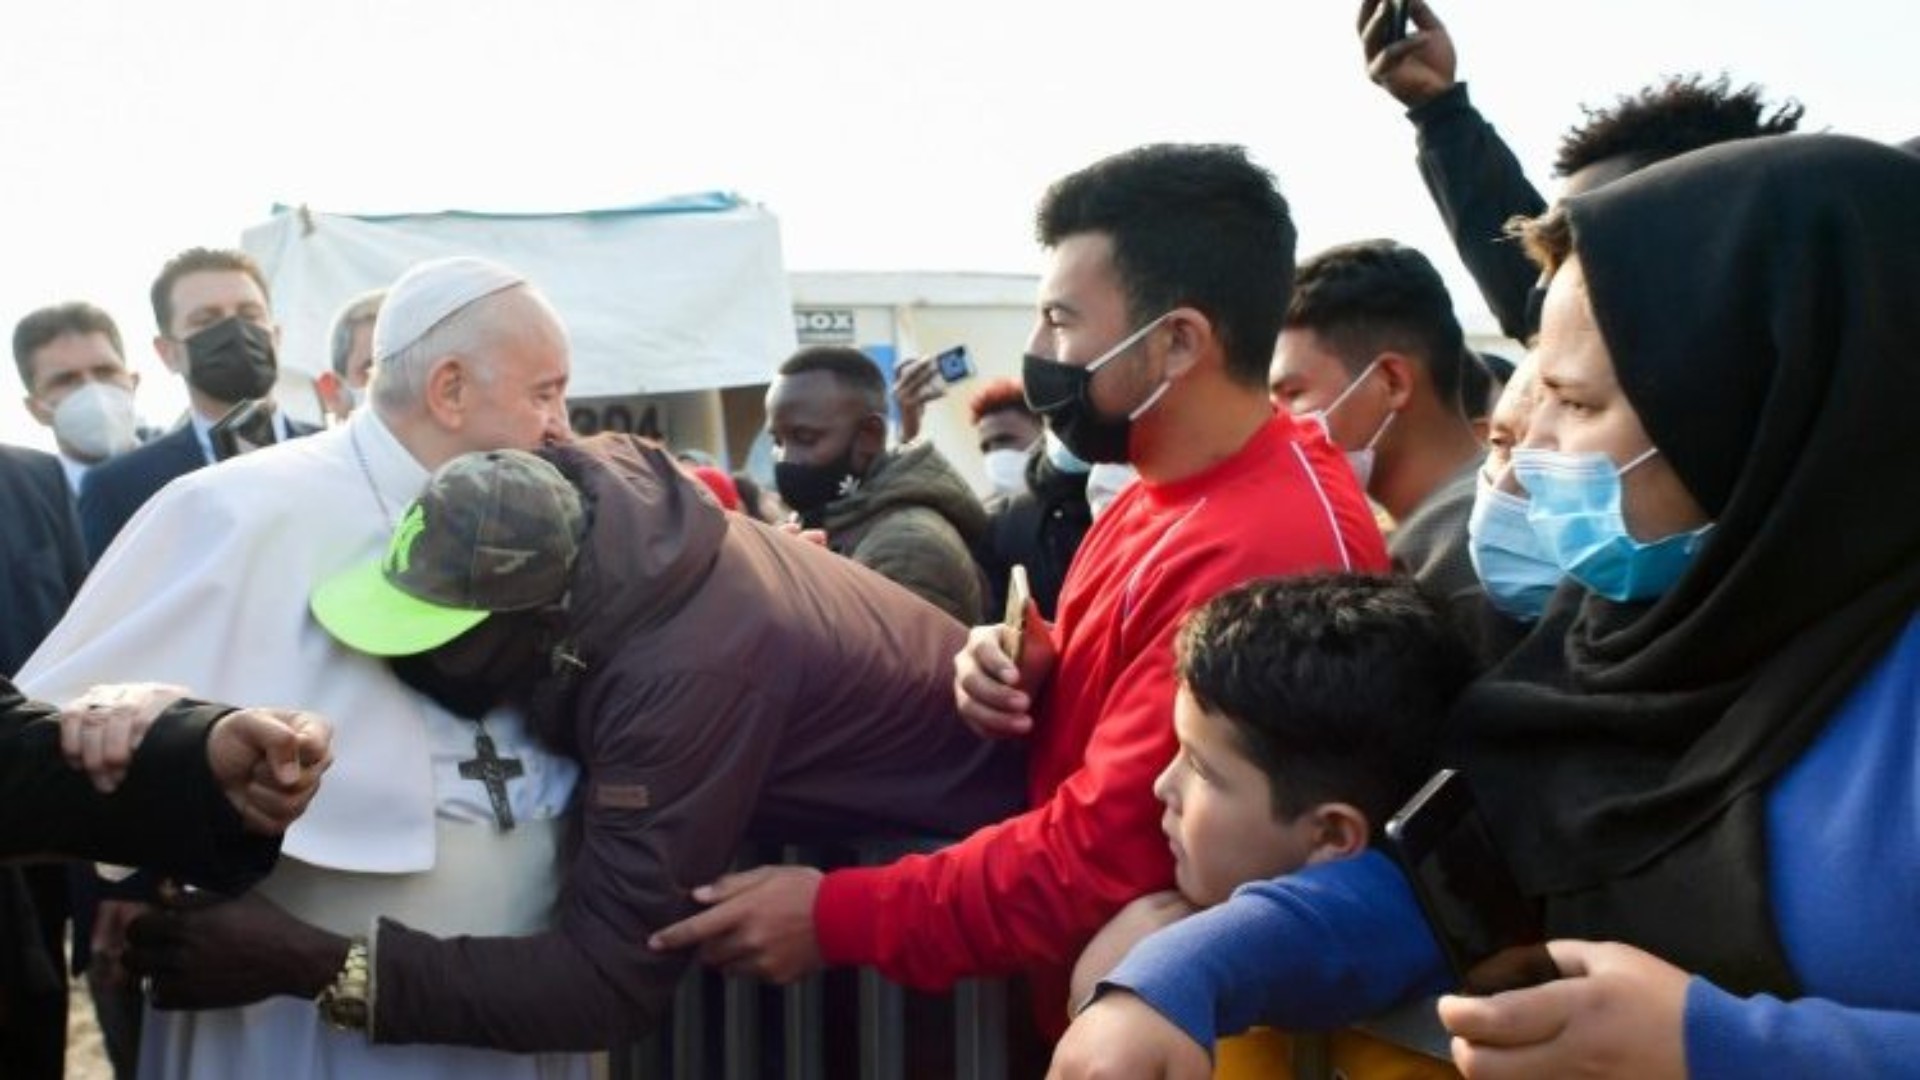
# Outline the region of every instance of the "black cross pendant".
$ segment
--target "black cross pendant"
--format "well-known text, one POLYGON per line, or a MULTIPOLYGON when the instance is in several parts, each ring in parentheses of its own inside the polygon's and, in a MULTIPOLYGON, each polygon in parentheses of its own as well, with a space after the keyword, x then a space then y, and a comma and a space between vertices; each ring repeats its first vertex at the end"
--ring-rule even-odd
POLYGON ((514 828, 515 822, 507 796, 506 781, 524 775, 524 769, 519 759, 500 757, 490 736, 483 729, 476 732, 476 757, 458 764, 461 778, 480 781, 486 786, 493 811, 500 829, 507 830, 514 828))

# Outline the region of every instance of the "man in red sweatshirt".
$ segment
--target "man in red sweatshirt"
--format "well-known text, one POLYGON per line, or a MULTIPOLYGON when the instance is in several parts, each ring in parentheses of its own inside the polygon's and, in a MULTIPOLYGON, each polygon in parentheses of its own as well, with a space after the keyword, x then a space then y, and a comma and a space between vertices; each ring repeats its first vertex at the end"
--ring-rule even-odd
POLYGON ((1028 686, 1002 648, 998 627, 976 627, 956 662, 956 692, 963 715, 983 734, 1030 736, 1029 810, 935 853, 882 866, 821 873, 805 867, 771 867, 728 876, 694 893, 712 907, 651 937, 654 948, 697 947, 707 963, 784 982, 823 964, 866 964, 911 987, 940 988, 966 977, 1026 973, 1045 1029, 1055 1036, 1064 1025, 1069 966, 1092 934, 1128 901, 1172 885, 1172 861, 1150 785, 1176 752, 1172 636, 1186 611, 1248 579, 1320 569, 1384 570, 1388 564, 1380 536, 1346 459, 1319 431, 1272 410, 1264 381, 1293 281, 1295 230, 1272 177, 1236 147, 1159 145, 1115 155, 1055 183, 1039 207, 1038 238, 1050 253, 1023 373, 1028 402, 1069 449, 1088 462, 1130 462, 1141 477, 1096 521, 1069 569, 1052 634, 1057 662, 1028 686))

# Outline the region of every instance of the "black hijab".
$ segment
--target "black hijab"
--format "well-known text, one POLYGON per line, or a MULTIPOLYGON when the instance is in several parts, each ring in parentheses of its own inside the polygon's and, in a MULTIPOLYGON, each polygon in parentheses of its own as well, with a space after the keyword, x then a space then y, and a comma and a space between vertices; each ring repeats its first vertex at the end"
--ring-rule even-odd
POLYGON ((1920 159, 1887 146, 1839 136, 1797 134, 1713 147, 1647 169, 1566 204, 1596 317, 1623 389, 1655 443, 1717 525, 1693 565, 1664 598, 1619 605, 1566 586, 1526 642, 1464 695, 1449 730, 1450 758, 1466 769, 1523 885, 1544 899, 1553 932, 1633 941, 1739 989, 1792 990, 1766 901, 1764 788, 1799 756, 1920 605, 1920 177, 1920 159))

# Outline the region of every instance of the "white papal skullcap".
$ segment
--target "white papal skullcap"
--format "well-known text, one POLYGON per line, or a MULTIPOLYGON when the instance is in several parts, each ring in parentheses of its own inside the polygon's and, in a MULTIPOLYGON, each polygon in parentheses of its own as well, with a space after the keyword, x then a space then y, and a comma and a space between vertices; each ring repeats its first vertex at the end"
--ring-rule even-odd
POLYGON ((475 256, 459 256, 423 261, 412 266, 390 287, 375 323, 371 347, 376 362, 383 362, 413 344, 439 323, 480 299, 526 282, 525 276, 499 263, 475 256))

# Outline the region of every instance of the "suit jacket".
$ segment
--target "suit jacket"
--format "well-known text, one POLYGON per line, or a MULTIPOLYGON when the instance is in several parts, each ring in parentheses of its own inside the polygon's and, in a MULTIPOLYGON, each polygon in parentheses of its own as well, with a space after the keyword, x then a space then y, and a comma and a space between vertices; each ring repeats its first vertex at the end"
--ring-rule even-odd
POLYGON ((18 670, 64 613, 85 574, 88 565, 78 516, 57 457, 20 447, 0 446, 0 613, 0 674, 9 675, 18 670))
POLYGON ((229 708, 184 700, 167 709, 145 735, 122 786, 109 796, 97 793, 83 773, 68 766, 60 753, 58 725, 53 708, 26 700, 7 678, 0 677, 0 798, 0 857, 64 855, 147 867, 225 892, 238 892, 271 868, 279 850, 278 840, 245 834, 238 814, 221 791, 208 767, 205 746, 210 727, 229 708))
MULTIPOLYGON (((90 470, 82 486, 79 507, 89 561, 97 561, 121 529, 152 495, 176 478, 209 464, 192 424, 187 422, 153 441, 103 462, 90 470)), ((288 419, 288 428, 293 438, 315 433, 319 428, 288 419)))

